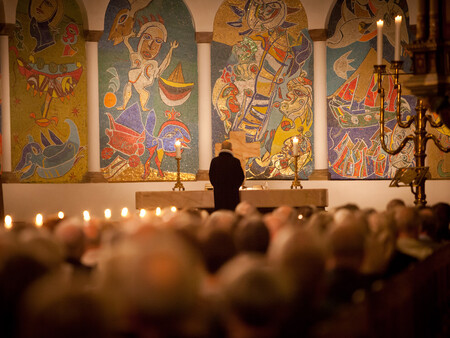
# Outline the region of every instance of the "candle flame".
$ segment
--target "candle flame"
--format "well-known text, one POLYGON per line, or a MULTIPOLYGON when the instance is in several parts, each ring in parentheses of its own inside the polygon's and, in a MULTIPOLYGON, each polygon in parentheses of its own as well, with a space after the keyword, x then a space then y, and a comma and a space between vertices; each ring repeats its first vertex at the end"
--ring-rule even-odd
POLYGON ((35 224, 37 227, 41 227, 43 224, 43 215, 39 213, 36 216, 35 220, 35 224))
POLYGON ((155 215, 158 216, 162 215, 161 214, 161 208, 159 207, 157 207, 155 211, 155 215))
POLYGON ((4 221, 4 227, 9 230, 10 229, 12 228, 12 217, 10 215, 6 215, 4 221))
POLYGON ((91 218, 90 217, 89 211, 85 210, 84 212, 83 210, 83 217, 84 221, 88 222, 88 220, 89 222, 91 218))
POLYGON ((111 210, 109 209, 105 209, 104 214, 105 218, 109 220, 110 219, 112 214, 111 215, 111 210))
POLYGON ((146 210, 144 209, 140 209, 139 215, 141 218, 145 217, 146 213, 146 210))
POLYGON ((121 212, 121 216, 123 217, 127 217, 128 215, 128 208, 124 207, 121 212))
POLYGON ((65 215, 64 216, 64 212, 60 211, 59 213, 58 211, 58 217, 59 219, 63 219, 65 215))

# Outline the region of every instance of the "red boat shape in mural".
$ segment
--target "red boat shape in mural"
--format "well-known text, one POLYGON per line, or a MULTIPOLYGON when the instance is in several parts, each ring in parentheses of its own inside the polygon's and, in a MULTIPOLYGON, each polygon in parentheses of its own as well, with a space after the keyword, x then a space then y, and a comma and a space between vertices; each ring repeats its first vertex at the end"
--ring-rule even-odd
POLYGON ((33 89, 35 96, 38 92, 40 96, 46 94, 42 115, 41 117, 37 117, 35 113, 31 113, 30 116, 35 119, 36 124, 42 127, 47 127, 51 122, 58 123, 58 117, 54 116, 49 118, 48 114, 51 102, 54 98, 58 98, 62 101, 70 95, 74 95, 74 90, 78 83, 82 74, 83 70, 80 63, 72 64, 59 64, 61 65, 52 64, 48 65, 35 62, 34 57, 30 56, 30 62, 27 62, 21 58, 17 59, 18 68, 20 73, 27 78, 27 90, 33 89))
POLYGON ((117 122, 108 112, 106 114, 109 120, 110 128, 105 130, 105 133, 109 139, 108 143, 109 147, 104 148, 101 153, 102 159, 110 159, 116 151, 128 156, 128 163, 130 167, 137 167, 140 162, 139 156, 143 155, 145 149, 144 145, 145 137, 145 131, 138 132, 129 127, 117 122))

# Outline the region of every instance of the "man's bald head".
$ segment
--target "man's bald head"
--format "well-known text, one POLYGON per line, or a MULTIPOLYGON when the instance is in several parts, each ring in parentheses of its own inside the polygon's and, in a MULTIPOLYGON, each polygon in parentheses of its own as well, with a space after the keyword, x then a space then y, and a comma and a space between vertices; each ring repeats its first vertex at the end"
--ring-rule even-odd
POLYGON ((222 142, 221 149, 224 150, 232 150, 232 143, 230 141, 226 140, 222 142))

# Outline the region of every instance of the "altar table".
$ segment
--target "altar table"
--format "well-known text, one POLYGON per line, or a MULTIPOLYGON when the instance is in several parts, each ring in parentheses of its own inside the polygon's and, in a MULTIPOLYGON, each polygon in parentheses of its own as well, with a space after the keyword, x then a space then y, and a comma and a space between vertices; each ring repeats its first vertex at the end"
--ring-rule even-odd
MULTIPOLYGON (((248 201, 257 208, 268 209, 272 209, 282 205, 286 205, 294 207, 307 206, 314 206, 320 209, 323 209, 328 206, 328 189, 269 189, 267 190, 240 190, 241 201, 248 201)), ((213 190, 205 190, 201 191, 138 191, 135 193, 136 199, 136 209, 154 209, 158 207, 164 208, 174 206, 179 209, 188 208, 213 209, 214 205, 213 190)))

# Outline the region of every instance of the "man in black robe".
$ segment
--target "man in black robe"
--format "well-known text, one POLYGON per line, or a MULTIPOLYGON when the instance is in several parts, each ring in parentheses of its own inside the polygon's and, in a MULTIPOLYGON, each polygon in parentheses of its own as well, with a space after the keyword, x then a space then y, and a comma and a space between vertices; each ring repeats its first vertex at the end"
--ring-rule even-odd
POLYGON ((214 188, 214 196, 215 210, 223 209, 234 210, 237 205, 240 202, 239 189, 243 182, 244 182, 245 176, 239 160, 233 156, 232 149, 232 144, 228 141, 224 141, 222 144, 220 153, 217 157, 213 158, 210 165, 209 174, 210 181, 214 188))

